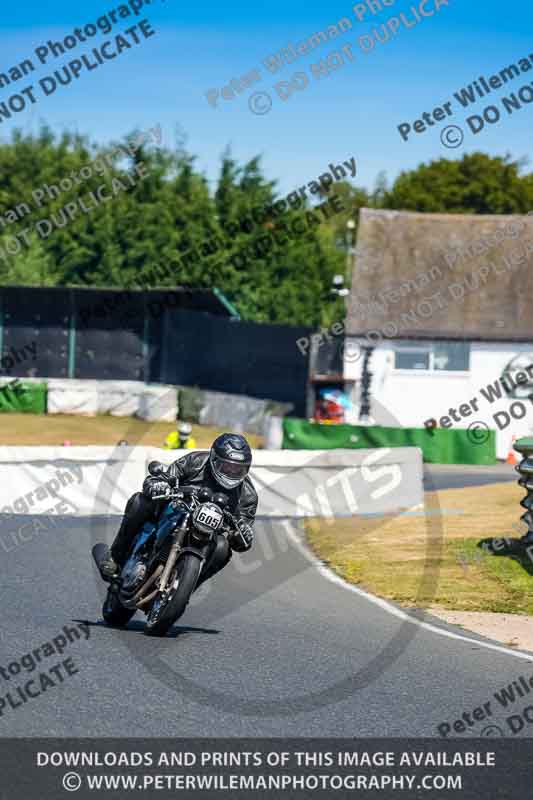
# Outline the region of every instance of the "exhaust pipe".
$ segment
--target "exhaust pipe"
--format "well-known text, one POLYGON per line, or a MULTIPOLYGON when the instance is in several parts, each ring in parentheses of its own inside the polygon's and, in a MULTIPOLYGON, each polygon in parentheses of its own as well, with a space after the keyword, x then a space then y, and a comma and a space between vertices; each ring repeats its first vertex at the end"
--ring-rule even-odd
POLYGON ((147 596, 145 596, 146 591, 152 587, 163 571, 163 565, 159 565, 146 583, 139 589, 132 599, 136 604, 136 608, 140 608, 155 596, 159 590, 158 587, 147 596))
POLYGON ((92 556, 98 569, 100 569, 100 563, 105 559, 110 557, 110 549, 108 545, 103 543, 99 543, 94 545, 92 549, 92 556))

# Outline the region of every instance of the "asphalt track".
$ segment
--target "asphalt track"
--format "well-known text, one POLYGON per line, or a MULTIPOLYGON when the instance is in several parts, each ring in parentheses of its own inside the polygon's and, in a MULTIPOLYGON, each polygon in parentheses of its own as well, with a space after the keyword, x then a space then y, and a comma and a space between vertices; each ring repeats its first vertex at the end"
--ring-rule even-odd
MULTIPOLYGON (((62 656, 47 656, 35 671, 0 681, 2 695, 69 656, 78 671, 17 708, 4 707, 0 718, 1 736, 355 736, 437 736, 437 726, 492 700, 493 716, 462 735, 479 735, 489 722, 507 732, 504 719, 528 704, 527 696, 508 711, 498 710, 492 694, 520 676, 533 676, 533 656, 502 648, 472 635, 467 642, 464 632, 426 617, 426 626, 404 620, 401 611, 330 580, 281 526, 259 523, 255 550, 211 581, 166 640, 156 640, 142 635, 142 615, 124 631, 111 630, 101 623, 102 585, 90 560, 90 547, 98 539, 110 541, 117 519, 40 518, 40 530, 25 529, 25 542, 3 554, 1 664, 2 668, 59 635, 63 626, 88 620, 91 635, 69 644, 62 656)), ((3 541, 14 520, 1 522, 3 541)), ((34 524, 36 517, 17 521, 34 524)))
POLYGON ((467 465, 446 465, 424 464, 424 487, 426 491, 433 489, 440 490, 451 488, 458 488, 478 486, 502 482, 516 482, 519 477, 513 466, 503 463, 489 466, 467 465))

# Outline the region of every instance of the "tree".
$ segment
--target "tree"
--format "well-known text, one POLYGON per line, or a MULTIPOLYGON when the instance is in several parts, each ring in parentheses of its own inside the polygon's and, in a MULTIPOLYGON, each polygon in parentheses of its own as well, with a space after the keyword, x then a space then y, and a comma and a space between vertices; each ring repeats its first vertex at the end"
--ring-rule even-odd
POLYGON ((384 197, 384 204, 386 208, 439 213, 512 214, 524 214, 533 208, 533 184, 531 175, 522 176, 521 172, 526 165, 525 161, 513 161, 509 155, 502 157, 494 157, 479 152, 465 155, 461 160, 453 161, 443 159, 420 165, 417 169, 401 173, 384 197))
POLYGON ((117 142, 104 147, 92 145, 86 137, 65 133, 57 136, 46 126, 35 136, 15 131, 11 140, 0 145, 0 253, 17 253, 0 259, 0 281, 5 284, 144 288, 183 285, 221 289, 248 320, 318 326, 342 319, 344 306, 331 292, 333 276, 347 270, 348 220, 357 223, 361 206, 452 213, 525 213, 533 208, 533 175, 525 173, 525 162, 473 153, 456 162, 441 159, 401 174, 389 189, 384 175, 379 175, 372 191, 340 181, 314 199, 320 204, 338 196, 346 209, 326 219, 309 201, 280 213, 273 207, 281 197, 275 183, 265 178, 259 156, 239 165, 228 149, 222 154, 219 175, 213 192, 181 139, 173 151, 143 144, 134 152, 117 151, 117 142))

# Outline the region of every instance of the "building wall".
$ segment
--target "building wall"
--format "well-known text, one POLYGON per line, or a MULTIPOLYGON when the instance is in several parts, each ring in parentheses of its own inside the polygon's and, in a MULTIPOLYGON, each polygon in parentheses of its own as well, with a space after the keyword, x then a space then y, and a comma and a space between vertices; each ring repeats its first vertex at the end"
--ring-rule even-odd
MULTIPOLYGON (((495 343, 471 342, 469 372, 401 370, 394 369, 394 342, 387 339, 376 346, 370 364, 372 375, 371 394, 376 410, 376 422, 380 422, 380 405, 404 427, 422 427, 427 419, 448 416, 450 408, 455 408, 462 420, 453 423, 453 428, 468 428, 472 422, 479 421, 497 431, 497 456, 502 459, 507 456, 513 435, 518 437, 533 434, 533 403, 528 399, 519 399, 523 406, 514 405, 513 410, 518 417, 525 411, 525 416, 518 420, 511 416, 509 422, 503 414, 494 419, 496 412, 509 412, 511 405, 517 402, 517 398, 508 398, 502 388, 501 398, 491 403, 480 393, 487 385, 498 380, 507 364, 519 354, 532 355, 525 363, 533 363, 533 344, 495 343), (472 410, 470 416, 461 416, 458 407, 476 398, 478 411, 472 410)), ((362 358, 353 359, 357 344, 363 344, 363 340, 350 338, 345 349, 344 372, 346 381, 356 381, 353 391, 353 402, 358 406, 362 358)))

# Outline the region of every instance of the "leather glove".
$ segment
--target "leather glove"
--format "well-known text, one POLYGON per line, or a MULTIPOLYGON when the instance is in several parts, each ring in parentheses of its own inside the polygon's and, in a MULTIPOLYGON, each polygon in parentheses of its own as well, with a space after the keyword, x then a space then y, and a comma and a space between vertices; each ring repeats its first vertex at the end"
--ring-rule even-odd
POLYGON ((151 481, 146 487, 145 493, 152 499, 155 497, 162 495, 167 496, 170 494, 170 489, 169 485, 166 481, 154 480, 153 482, 151 481))
POLYGON ((251 548, 254 540, 254 535, 252 527, 247 523, 242 520, 237 520, 237 531, 233 532, 229 540, 230 545, 232 549, 238 552, 245 552, 251 548))

